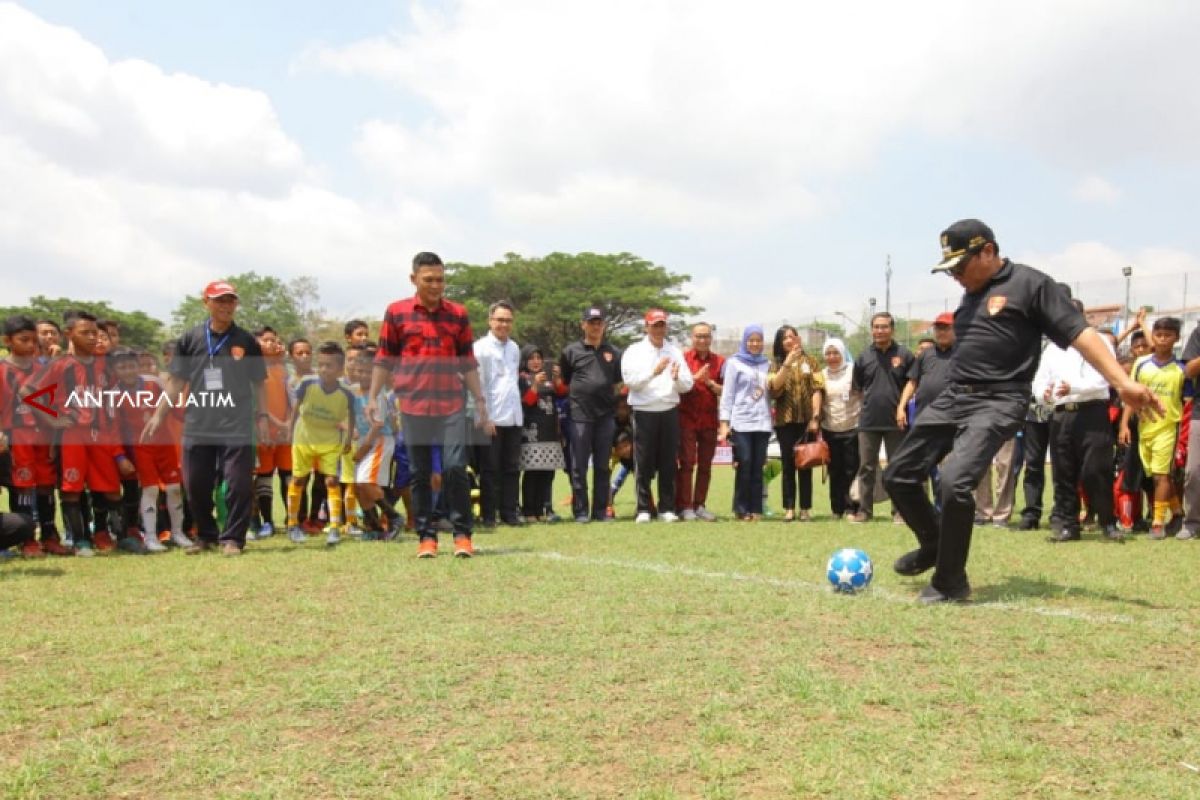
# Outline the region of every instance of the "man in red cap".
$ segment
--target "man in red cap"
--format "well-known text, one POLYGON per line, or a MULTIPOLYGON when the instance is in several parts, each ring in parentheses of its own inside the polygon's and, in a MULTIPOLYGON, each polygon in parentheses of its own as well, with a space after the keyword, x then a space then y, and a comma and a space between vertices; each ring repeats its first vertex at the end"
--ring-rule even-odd
POLYGON ((628 401, 633 413, 637 502, 637 524, 651 520, 651 482, 657 474, 659 520, 673 523, 679 519, 675 512, 675 490, 676 462, 680 436, 678 407, 681 394, 692 390, 694 379, 681 350, 667 339, 667 313, 661 309, 649 309, 644 317, 646 336, 629 347, 622 357, 622 377, 629 390, 628 401))
MULTIPOLYGON (((896 411, 897 425, 903 429, 913 424, 918 413, 930 404, 947 386, 947 374, 955 343, 954 316, 953 312, 943 312, 936 317, 933 326, 934 346, 925 348, 917 354, 908 372, 908 380, 902 392, 896 411), (910 419, 908 402, 915 397, 914 408, 910 419)), ((935 508, 940 509, 939 469, 936 465, 930 472, 930 484, 935 508)))
MULTIPOLYGON (((209 318, 180 335, 165 392, 174 403, 186 395, 182 464, 187 497, 197 529, 198 541, 187 551, 192 554, 216 548, 219 542, 224 555, 239 555, 244 548, 253 504, 254 438, 257 422, 259 438, 267 439, 267 412, 257 405, 267 373, 261 349, 254 336, 233 322, 239 299, 234 287, 226 281, 211 281, 201 295, 209 318), (224 532, 216 529, 213 494, 218 471, 225 481, 228 513, 224 532)), ((147 423, 142 438, 145 442, 153 439, 169 408, 164 402, 147 423)))

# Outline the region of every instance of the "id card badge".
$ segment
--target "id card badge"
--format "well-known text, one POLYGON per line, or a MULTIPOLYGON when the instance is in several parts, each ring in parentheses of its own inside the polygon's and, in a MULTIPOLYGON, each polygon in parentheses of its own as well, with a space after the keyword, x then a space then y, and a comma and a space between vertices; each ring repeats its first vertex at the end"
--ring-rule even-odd
POLYGON ((223 378, 221 368, 211 367, 204 369, 204 377, 205 389, 210 392, 223 390, 223 378))

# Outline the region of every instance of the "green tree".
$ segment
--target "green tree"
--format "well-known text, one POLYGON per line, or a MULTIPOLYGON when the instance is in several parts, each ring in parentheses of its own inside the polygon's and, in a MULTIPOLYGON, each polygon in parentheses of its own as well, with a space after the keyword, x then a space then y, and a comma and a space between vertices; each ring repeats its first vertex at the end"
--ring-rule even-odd
MULTIPOLYGON (((324 311, 316 305, 318 298, 318 287, 315 278, 303 276, 285 282, 273 276, 262 276, 252 271, 223 278, 236 288, 239 296, 239 306, 236 317, 238 325, 250 331, 265 325, 272 327, 285 339, 309 334, 324 324, 324 311)), ((197 324, 208 316, 200 296, 188 296, 172 313, 174 331, 180 332, 197 324)))
POLYGON ((477 334, 487 331, 487 307, 497 300, 508 300, 517 310, 513 337, 520 343, 536 343, 550 354, 558 353, 568 343, 581 337, 581 311, 594 304, 604 309, 608 322, 608 337, 622 347, 641 333, 644 311, 655 306, 673 314, 673 334, 681 333, 685 325, 681 315, 695 314, 703 309, 690 304, 682 288, 691 276, 678 274, 631 254, 553 253, 541 258, 527 258, 510 252, 503 260, 487 266, 458 263, 447 264, 447 296, 466 305, 477 334))
POLYGON ((35 319, 50 318, 61 324, 64 312, 70 310, 82 310, 104 319, 115 321, 121 329, 121 345, 157 350, 167 334, 162 322, 141 311, 126 312, 115 308, 105 301, 84 301, 61 297, 53 298, 38 295, 31 298, 28 305, 20 307, 0 307, 0 319, 17 314, 29 315, 35 319))

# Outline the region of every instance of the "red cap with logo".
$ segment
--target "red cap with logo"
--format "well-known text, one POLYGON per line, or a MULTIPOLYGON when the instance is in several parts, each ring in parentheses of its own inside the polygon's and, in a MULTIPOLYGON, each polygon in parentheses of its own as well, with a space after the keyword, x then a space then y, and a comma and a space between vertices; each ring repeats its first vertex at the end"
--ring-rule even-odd
POLYGON ((943 325, 952 326, 954 321, 954 314, 951 312, 943 312, 936 317, 934 321, 934 325, 943 325))
POLYGON ((645 324, 650 325, 667 322, 668 315, 663 309, 649 309, 644 316, 645 324))
POLYGON ((211 281, 205 288, 203 295, 204 299, 213 299, 224 296, 229 296, 238 297, 236 290, 228 281, 211 281))

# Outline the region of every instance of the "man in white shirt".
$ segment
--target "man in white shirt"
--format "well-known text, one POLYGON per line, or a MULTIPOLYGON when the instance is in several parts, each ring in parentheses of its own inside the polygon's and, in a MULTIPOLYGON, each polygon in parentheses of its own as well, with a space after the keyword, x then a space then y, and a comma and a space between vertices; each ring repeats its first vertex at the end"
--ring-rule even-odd
MULTIPOLYGON (((1077 487, 1082 484, 1105 539, 1122 542, 1125 536, 1116 525, 1113 506, 1113 428, 1108 416, 1110 385, 1074 348, 1064 350, 1052 344, 1045 349, 1042 361, 1033 383, 1033 394, 1055 407, 1050 424, 1050 437, 1054 498, 1049 541, 1058 543, 1080 540, 1080 501, 1077 487)), ((1082 304, 1075 300, 1076 305, 1082 312, 1082 304)))
POLYGON ((644 317, 646 336, 629 347, 622 356, 622 377, 629 391, 628 401, 633 413, 637 502, 637 524, 651 520, 651 481, 657 476, 659 520, 675 523, 675 489, 676 461, 680 435, 678 408, 681 395, 693 387, 693 377, 681 350, 667 339, 667 313, 660 309, 650 309, 644 317))
POLYGON ((500 300, 489 307, 489 333, 475 342, 473 346, 488 417, 482 430, 491 440, 479 449, 481 464, 480 505, 482 526, 489 528, 497 525, 497 515, 504 524, 518 526, 525 524, 519 513, 519 477, 523 419, 518 383, 519 347, 510 337, 515 313, 509 303, 500 300))

